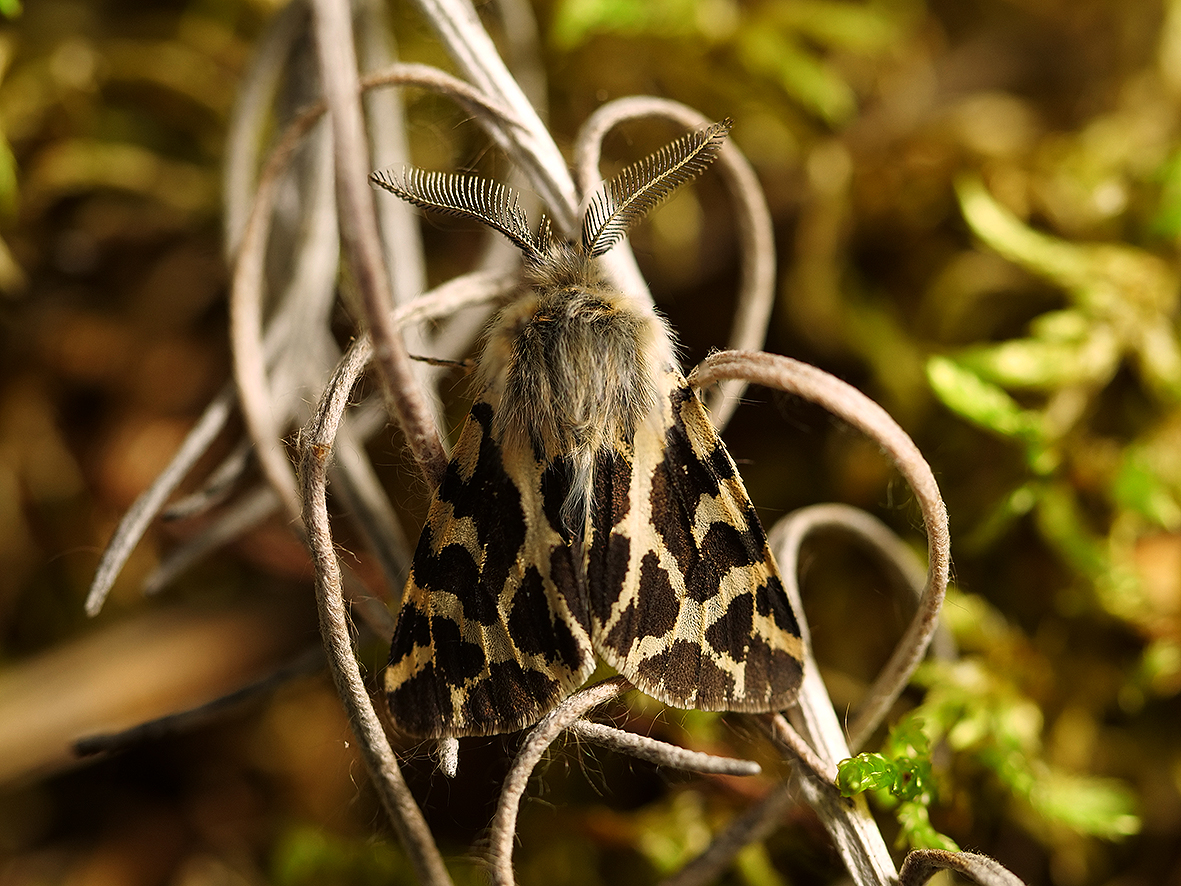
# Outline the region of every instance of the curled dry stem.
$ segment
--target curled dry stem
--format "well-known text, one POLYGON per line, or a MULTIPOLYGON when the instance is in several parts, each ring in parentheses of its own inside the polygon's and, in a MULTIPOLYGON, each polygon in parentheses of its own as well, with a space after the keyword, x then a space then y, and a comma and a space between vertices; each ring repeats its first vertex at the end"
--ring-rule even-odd
POLYGON ((990 857, 975 853, 928 849, 912 851, 905 860, 899 875, 900 886, 923 886, 937 871, 950 870, 966 875, 982 886, 1025 886, 1024 882, 990 857))
POLYGON ((490 830, 488 852, 492 882, 498 886, 512 886, 514 879, 512 868, 512 852, 519 806, 531 773, 548 748, 559 735, 577 721, 588 711, 631 689, 631 685, 622 677, 614 677, 579 691, 565 700, 544 717, 528 734, 515 759, 503 786, 490 830))
POLYGON ((781 713, 775 713, 761 718, 763 727, 775 745, 797 761, 802 767, 802 774, 823 785, 835 785, 837 771, 834 762, 819 756, 805 738, 798 733, 781 713))
MULTIPOLYGON (((335 552, 327 508, 327 470, 353 388, 369 364, 374 351, 369 336, 357 339, 339 362, 324 391, 311 421, 301 437, 300 479, 303 496, 303 520, 314 565, 321 629, 330 669, 364 755, 369 772, 401 841, 411 856, 421 883, 437 886, 450 883, 434 840, 407 786, 360 674, 348 629, 347 616, 342 596, 340 565, 335 552)), ((390 321, 396 329, 407 323, 442 315, 503 295, 515 281, 507 274, 485 272, 461 277, 394 311, 390 321)))
MULTIPOLYGON (((929 643, 946 586, 948 571, 948 534, 945 509, 932 473, 911 440, 880 406, 849 385, 820 370, 791 359, 763 353, 726 352, 709 357, 689 378, 698 387, 736 377, 795 394, 818 404, 871 437, 885 450, 912 488, 922 510, 927 531, 930 563, 918 613, 884 671, 878 690, 866 704, 860 729, 879 721, 896 698, 929 643)), ((796 768, 792 780, 800 795, 818 812, 856 883, 871 886, 892 882, 896 876, 891 856, 862 800, 850 801, 840 797, 832 782, 836 761, 850 755, 848 745, 812 656, 806 624, 802 622, 806 654, 803 683, 797 705, 791 712, 797 735, 778 714, 769 722, 776 742, 801 760, 813 765, 796 768)), ((799 613, 803 611, 796 578, 797 548, 803 534, 790 532, 789 520, 771 531, 773 546, 782 565, 786 592, 799 613)), ((734 846, 742 836, 771 825, 758 817, 741 824, 742 833, 724 834, 722 841, 734 846)), ((723 852, 710 847, 708 863, 726 859, 723 852)))
POLYGON ((579 739, 665 767, 705 773, 745 776, 759 774, 762 768, 754 761, 724 757, 690 750, 641 735, 583 719, 575 722, 569 727, 569 732, 579 739))
MULTIPOLYGON (((773 533, 778 560, 784 580, 794 601, 798 596, 799 552, 804 541, 812 532, 835 529, 842 531, 883 558, 884 564, 897 573, 896 578, 918 597, 923 587, 925 572, 910 548, 877 519, 862 511, 842 504, 827 504, 800 509, 779 522, 773 533)), ((695 886, 713 881, 727 868, 744 846, 766 837, 777 827, 794 801, 791 781, 784 781, 750 809, 734 818, 712 841, 706 850, 661 886, 695 886)), ((807 770, 818 787, 831 786, 835 781, 836 771, 833 759, 821 758, 781 714, 760 718, 762 726, 774 743, 807 770)), ((808 649, 806 620, 800 619, 808 649)))
POLYGON ((449 886, 451 881, 428 826, 407 785, 362 679, 350 636, 348 618, 342 594, 342 575, 333 542, 327 506, 327 473, 334 440, 348 404, 353 384, 340 382, 341 376, 356 378, 369 357, 354 346, 345 356, 305 432, 300 461, 300 477, 303 505, 302 516, 315 569, 315 582, 322 638, 337 691, 344 704, 370 774, 395 829, 412 862, 420 882, 434 886, 449 886))
POLYGON ((947 587, 950 559, 950 539, 946 510, 933 473, 912 440, 882 407, 848 384, 823 371, 790 358, 758 352, 721 352, 706 359, 692 374, 689 381, 700 387, 729 378, 738 378, 796 394, 822 406, 878 443, 906 480, 920 506, 928 541, 928 573, 917 612, 875 685, 875 693, 865 702, 858 718, 858 729, 849 736, 852 744, 861 745, 869 731, 885 716, 922 658, 938 625, 938 615, 947 587))
MULTIPOLYGON (((824 504, 800 509, 782 520, 775 528, 776 548, 779 565, 786 579, 794 583, 798 580, 800 552, 807 537, 817 532, 834 531, 843 533, 881 559, 884 565, 893 573, 897 582, 911 591, 913 597, 921 606, 926 578, 925 571, 914 552, 883 523, 864 511, 842 504, 824 504)), ((911 672, 886 666, 866 694, 867 700, 848 724, 850 750, 856 754, 867 737, 877 728, 909 678, 911 672)), ((910 656, 900 656, 896 653, 895 657, 910 661, 910 656)))
MULTIPOLYGON (((735 350, 755 350, 761 348, 765 341, 775 294, 775 251, 773 223, 766 199, 752 166, 732 140, 726 143, 717 158, 716 166, 734 202, 741 260, 741 272, 736 310, 727 345, 735 350)), ((601 181, 599 167, 603 139, 612 128, 628 120, 653 117, 670 120, 690 130, 700 129, 712 122, 695 108, 670 100, 646 95, 615 100, 600 107, 582 126, 575 144, 575 175, 585 193, 594 190, 601 181)), ((708 399, 712 422, 720 429, 724 428, 737 407, 745 387, 744 381, 734 379, 723 383, 708 399)), ((629 249, 616 249, 624 291, 648 292, 629 249)))

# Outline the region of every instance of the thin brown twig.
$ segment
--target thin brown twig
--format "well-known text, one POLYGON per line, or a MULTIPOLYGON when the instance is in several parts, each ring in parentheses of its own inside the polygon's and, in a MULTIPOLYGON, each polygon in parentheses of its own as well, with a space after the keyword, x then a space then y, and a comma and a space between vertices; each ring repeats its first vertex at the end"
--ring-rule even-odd
MULTIPOLYGON (((303 520, 315 566, 317 599, 322 637, 333 677, 375 786, 421 883, 433 886, 449 886, 451 881, 429 828, 402 775, 399 766, 362 679, 349 632, 348 620, 342 593, 342 577, 333 542, 327 507, 327 473, 332 446, 353 385, 330 383, 305 434, 300 463, 301 490, 303 494, 303 520)), ((364 363, 360 349, 351 347, 336 372, 357 378, 364 363)))
POLYGON ((838 772, 832 761, 821 758, 806 740, 791 725, 781 713, 774 713, 759 718, 764 729, 775 744, 802 765, 801 774, 821 784, 833 786, 838 772))
MULTIPOLYGON (((922 509, 928 537, 929 569, 920 610, 885 670, 887 685, 903 683, 929 643, 946 586, 948 570, 948 536, 945 509, 934 478, 912 441, 883 409, 851 386, 816 368, 782 357, 761 353, 728 352, 711 356, 691 376, 692 383, 702 385, 727 378, 739 378, 794 393, 818 404, 870 436, 887 452, 911 487, 922 509)), ((854 882, 870 886, 892 882, 897 876, 890 854, 862 799, 850 801, 839 796, 830 783, 806 775, 797 767, 792 778, 802 797, 816 810, 845 861, 854 882)), ((807 642, 806 629, 802 623, 806 654, 803 682, 796 707, 791 710, 792 723, 827 766, 849 755, 849 749, 807 642)), ((796 610, 802 611, 795 574, 784 574, 785 586, 796 610)), ((888 693, 869 701, 867 718, 878 716, 872 708, 893 703, 888 693)), ((783 547, 778 526, 770 533, 775 549, 783 547)))
POLYGON ((573 723, 568 730, 575 737, 660 766, 698 772, 744 776, 758 775, 761 771, 759 764, 753 761, 726 757, 690 750, 645 736, 583 719, 573 723))
MULTIPOLYGON (((896 881, 896 872, 891 855, 862 798, 850 802, 839 795, 833 785, 806 775, 797 767, 793 772, 791 782, 797 788, 798 796, 816 812, 841 855, 854 882, 860 886, 882 886, 896 881)), ((782 574, 785 591, 792 606, 801 615, 800 624, 805 654, 803 678, 795 706, 787 712, 802 740, 830 767, 850 755, 843 731, 812 653, 809 633, 795 572, 786 572, 782 574)), ((772 548, 780 558, 784 555, 780 521, 769 533, 772 548)))
POLYGON ((836 771, 831 761, 821 759, 806 741, 779 713, 756 718, 762 728, 779 748, 796 762, 795 779, 779 781, 762 800, 735 818, 714 837, 707 849, 662 883, 661 886, 701 886, 714 880, 728 867, 743 848, 753 842, 764 839, 779 825, 798 792, 795 783, 801 777, 811 780, 816 791, 834 790, 836 771))
MULTIPOLYGON (((773 222, 766 199, 753 168, 733 141, 727 141, 717 159, 716 166, 734 202, 741 266, 737 303, 727 345, 734 350, 756 350, 762 347, 766 339, 775 293, 776 266, 773 222)), ((580 129, 575 145, 575 163, 576 177, 584 191, 590 191, 600 183, 599 166, 602 142, 607 133, 617 125, 628 120, 654 117, 670 120, 690 130, 699 129, 713 122, 697 109, 669 99, 649 96, 632 96, 606 103, 587 119, 580 129)), ((708 398, 711 419, 718 429, 724 428, 738 405, 746 385, 742 379, 724 381, 708 398)), ((617 249, 619 266, 624 281, 646 295, 647 291, 629 249, 617 249)))
POLYGON ((949 870, 964 874, 983 886, 1025 886, 1025 883, 992 858, 976 853, 927 849, 912 851, 904 861, 899 877, 900 886, 922 886, 938 871, 949 870))
POLYGON ((621 677, 614 677, 577 692, 565 700, 544 717, 528 734, 515 759, 503 786, 490 830, 488 854, 492 882, 497 886, 512 886, 514 879, 512 867, 512 852, 519 806, 531 773, 547 749, 560 734, 593 708, 631 689, 631 684, 621 677))
POLYGON ((321 81, 333 134, 340 233, 345 260, 360 295, 365 317, 374 339, 375 359, 387 398, 413 458, 432 487, 440 484, 446 465, 445 448, 437 430, 429 400, 399 332, 388 322, 394 301, 378 225, 374 195, 368 179, 372 170, 361 106, 361 93, 350 6, 345 0, 312 0, 321 81))
POLYGON ((322 670, 324 663, 323 649, 317 644, 296 657, 286 665, 258 680, 205 704, 148 721, 116 733, 105 733, 86 736, 74 742, 73 749, 76 756, 82 757, 121 751, 138 744, 191 731, 239 705, 270 692, 297 677, 313 674, 322 670))
MULTIPOLYGON (((825 407, 828 411, 867 434, 881 446, 906 480, 920 507, 928 540, 928 574, 917 612, 878 680, 879 693, 864 702, 858 722, 869 724, 878 723, 901 692, 927 648, 938 624, 938 615, 946 591, 950 561, 950 540, 946 509, 931 469, 910 438, 883 408, 850 385, 821 370, 785 357, 758 352, 723 352, 707 358, 691 375, 691 383, 701 386, 726 378, 739 378, 793 393, 825 407)), ((849 737, 859 745, 864 739, 864 725, 849 737)))

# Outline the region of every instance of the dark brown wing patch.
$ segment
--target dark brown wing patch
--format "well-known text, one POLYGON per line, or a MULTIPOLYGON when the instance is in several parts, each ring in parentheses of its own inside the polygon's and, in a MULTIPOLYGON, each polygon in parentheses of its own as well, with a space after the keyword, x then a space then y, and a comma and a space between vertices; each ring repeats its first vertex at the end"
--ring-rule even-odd
POLYGON ((493 407, 482 399, 473 406, 421 534, 396 624, 385 678, 391 715, 401 730, 428 738, 494 734, 516 730, 532 723, 583 682, 593 667, 584 592, 569 544, 555 523, 552 503, 563 498, 560 473, 547 472, 531 457, 507 457, 491 437, 493 407))
MULTIPOLYGON (((784 708, 794 700, 802 675, 802 645, 798 624, 788 602, 765 536, 730 456, 713 429, 700 402, 679 373, 670 370, 664 380, 667 407, 661 424, 642 427, 636 436, 628 478, 627 507, 610 513, 599 499, 587 573, 591 610, 591 638, 597 652, 643 691, 674 706, 712 710, 768 711, 784 708), (594 555, 614 548, 619 552, 613 566, 606 556, 594 555)), ((626 498, 615 488, 612 502, 626 498)))

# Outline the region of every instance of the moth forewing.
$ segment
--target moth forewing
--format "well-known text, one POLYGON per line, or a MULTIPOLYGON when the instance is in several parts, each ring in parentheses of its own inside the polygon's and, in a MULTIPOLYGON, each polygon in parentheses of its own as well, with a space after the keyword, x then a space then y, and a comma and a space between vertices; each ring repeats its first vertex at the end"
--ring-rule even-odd
POLYGON ((490 182, 410 169, 400 179, 376 173, 375 182, 416 205, 478 220, 508 236, 526 255, 523 293, 491 322, 479 361, 479 393, 428 514, 399 611, 386 676, 391 715, 410 734, 439 737, 499 733, 529 726, 587 679, 597 654, 644 691, 674 706, 765 712, 790 705, 801 679, 801 637, 760 524, 733 463, 679 369, 670 330, 650 307, 610 287, 596 261, 636 220, 711 163, 731 125, 728 120, 677 140, 614 177, 590 202, 579 244, 553 237, 546 220, 533 235, 512 191, 490 182))
POLYGON ((663 374, 661 426, 647 426, 636 435, 624 499, 617 489, 611 503, 615 513, 600 513, 595 521, 596 533, 610 533, 606 542, 594 540, 587 584, 591 595, 592 642, 597 653, 646 693, 676 707, 721 710, 769 711, 787 707, 794 699, 801 677, 802 646, 798 623, 790 609, 766 538, 732 461, 698 399, 679 372, 671 370, 663 374))

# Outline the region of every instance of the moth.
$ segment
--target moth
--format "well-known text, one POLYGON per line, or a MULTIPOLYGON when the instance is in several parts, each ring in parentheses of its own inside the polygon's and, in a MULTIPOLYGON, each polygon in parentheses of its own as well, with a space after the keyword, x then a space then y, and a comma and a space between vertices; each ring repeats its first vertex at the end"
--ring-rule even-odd
POLYGON ((650 306, 611 287, 596 262, 623 237, 634 222, 712 163, 732 125, 727 119, 672 142, 609 180, 588 202, 579 243, 558 237, 546 217, 533 231, 513 189, 483 178, 410 169, 372 174, 371 181, 420 208, 478 221, 508 237, 525 255, 521 293, 495 316, 485 334, 477 375, 477 394, 427 516, 398 613, 385 680, 390 712, 399 729, 420 737, 449 738, 510 732, 532 725, 589 678, 598 656, 646 694, 677 708, 758 712, 782 709, 793 703, 802 675, 801 633, 758 519, 734 463, 678 367, 671 331, 650 306))

